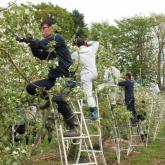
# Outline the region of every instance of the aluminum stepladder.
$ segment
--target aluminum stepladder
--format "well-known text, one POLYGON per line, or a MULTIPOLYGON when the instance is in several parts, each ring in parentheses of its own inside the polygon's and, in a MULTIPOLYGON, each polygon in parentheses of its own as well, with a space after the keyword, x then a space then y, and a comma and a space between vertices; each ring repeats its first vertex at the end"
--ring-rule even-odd
POLYGON ((155 141, 156 138, 161 139, 161 137, 158 137, 159 131, 160 133, 161 126, 165 118, 165 111, 164 98, 160 98, 159 97, 155 98, 151 98, 153 99, 151 103, 152 104, 152 108, 149 113, 149 119, 148 123, 149 121, 148 133, 153 140, 155 141))
MULTIPOLYGON (((156 104, 158 104, 158 100, 155 98, 153 97, 149 100, 151 100, 150 102, 150 106, 151 106, 148 112, 148 122, 147 135, 146 146, 146 150, 147 150, 149 139, 155 140, 158 134, 160 127, 161 121, 162 123, 163 117, 162 119, 164 112, 164 104, 162 106, 162 107, 161 111, 157 112, 158 105, 156 104)), ((165 103, 163 102, 162 103, 165 103)))
POLYGON ((135 126, 131 126, 131 124, 129 121, 129 125, 130 135, 129 144, 127 152, 127 156, 134 150, 132 149, 136 147, 140 147, 144 146, 143 139, 142 141, 141 134, 143 130, 143 123, 139 123, 135 126))
POLYGON ((117 163, 120 164, 121 158, 121 152, 127 152, 128 148, 128 143, 130 143, 126 140, 122 139, 121 135, 121 131, 117 123, 114 115, 112 110, 111 103, 110 94, 103 94, 105 95, 108 102, 108 106, 110 111, 110 114, 112 118, 112 130, 111 132, 113 144, 112 149, 114 149, 115 150, 117 159, 117 163), (121 144, 125 143, 125 145, 123 145, 121 144))
POLYGON ((61 145, 61 159, 62 165, 98 165, 95 152, 94 152, 92 143, 87 126, 83 111, 82 106, 82 101, 78 99, 77 98, 77 103, 79 111, 78 112, 76 107, 74 113, 78 119, 78 127, 80 134, 80 136, 70 137, 64 137, 63 134, 64 130, 61 124, 60 124, 58 129, 59 133, 59 137, 61 145), (76 155, 74 159, 70 161, 68 157, 69 155, 69 150, 71 145, 76 145, 77 149, 76 155), (83 156, 83 154, 86 154, 86 159, 84 163, 82 159, 81 161, 81 156, 83 156))
POLYGON ((165 105, 163 105, 162 110, 161 109, 160 113, 156 118, 157 122, 155 126, 155 132, 154 130, 153 140, 155 141, 157 139, 165 139, 165 137, 162 137, 158 136, 162 125, 162 122, 165 121, 165 105))
POLYGON ((102 165, 107 165, 104 155, 103 143, 102 142, 102 136, 101 123, 100 119, 101 120, 100 114, 99 103, 98 95, 97 94, 97 90, 96 93, 95 97, 97 109, 98 119, 94 121, 92 120, 86 119, 87 127, 88 125, 88 129, 89 131, 91 126, 95 126, 96 132, 97 133, 90 132, 90 136, 92 140, 94 138, 96 141, 97 139, 98 145, 97 149, 94 149, 95 154, 97 155, 97 159, 100 160, 99 164, 102 165))
MULTIPOLYGON (((131 147, 140 146, 145 146, 147 151, 149 136, 151 140, 152 137, 154 141, 155 140, 158 134, 160 128, 161 122, 162 122, 165 111, 164 111, 165 109, 164 102, 162 102, 162 106, 159 106, 162 108, 157 108, 158 104, 157 106, 157 101, 155 101, 156 99, 152 97, 150 100, 147 115, 148 116, 144 124, 143 122, 139 122, 137 126, 137 131, 140 134, 144 133, 143 134, 145 135, 146 141, 138 145, 131 145, 131 142, 130 144, 130 150, 131 152, 131 147), (156 108, 157 109, 159 110, 157 112, 156 108)), ((130 126, 130 132, 133 131, 135 132, 136 127, 132 129, 130 126)), ((131 138, 132 138, 131 140, 132 142, 133 137, 132 139, 133 135, 131 138)), ((128 153, 129 155, 129 150, 128 153)))
MULTIPOLYGON (((142 141, 141 140, 139 129, 139 125, 138 124, 135 128, 131 126, 129 121, 126 121, 125 126, 125 127, 121 128, 123 127, 119 126, 115 118, 113 110, 111 107, 111 95, 110 93, 106 94, 106 95, 108 102, 110 113, 113 122, 112 123, 112 130, 111 135, 112 133, 112 138, 114 146, 112 148, 115 150, 117 158, 117 163, 120 164, 121 157, 121 153, 124 152, 126 152, 128 156, 131 151, 132 151, 133 147, 142 146, 144 146, 142 141), (124 130, 128 135, 129 136, 128 139, 124 139, 122 136, 124 130), (140 141, 140 144, 134 144, 134 141, 133 141, 135 137, 140 141)), ((112 85, 113 89, 115 86, 116 85, 112 85)), ((114 110, 115 112, 115 109, 114 110)))

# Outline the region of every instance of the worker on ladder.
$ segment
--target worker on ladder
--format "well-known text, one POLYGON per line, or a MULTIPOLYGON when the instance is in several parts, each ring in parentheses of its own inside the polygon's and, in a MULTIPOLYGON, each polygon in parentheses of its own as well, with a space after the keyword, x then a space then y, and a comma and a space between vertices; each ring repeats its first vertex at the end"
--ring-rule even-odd
MULTIPOLYGON (((31 49, 33 55, 41 60, 55 60, 55 57, 58 61, 58 66, 49 68, 49 72, 47 78, 33 82, 27 85, 26 89, 29 94, 34 95, 38 95, 42 98, 48 101, 42 106, 40 106, 40 109, 45 109, 49 107, 50 103, 50 99, 47 92, 49 90, 55 85, 56 80, 60 77, 68 77, 70 76, 69 67, 71 66, 72 62, 71 56, 64 39, 62 35, 58 33, 54 26, 55 24, 55 20, 51 18, 48 18, 41 23, 41 32, 44 38, 45 39, 39 40, 35 40, 32 38, 25 38, 21 36, 17 35, 16 34, 16 39, 17 41, 26 43, 31 49)), ((63 96, 57 95, 59 96, 54 96, 52 101, 55 101, 58 106, 58 110, 63 116, 64 120, 69 127, 71 129, 67 132, 64 132, 64 136, 76 136, 77 134, 76 125, 74 121, 74 118, 73 113, 67 102, 61 97, 63 96)))
POLYGON ((72 53, 71 56, 73 60, 78 61, 81 65, 82 63, 81 78, 81 82, 82 86, 87 98, 87 102, 89 109, 91 113, 90 118, 92 120, 96 120, 98 117, 96 103, 95 99, 93 95, 93 81, 96 80, 97 76, 96 59, 96 53, 98 49, 99 45, 99 42, 95 41, 88 41, 88 42, 81 38, 78 38, 75 42, 75 44, 78 48, 78 50, 72 53))

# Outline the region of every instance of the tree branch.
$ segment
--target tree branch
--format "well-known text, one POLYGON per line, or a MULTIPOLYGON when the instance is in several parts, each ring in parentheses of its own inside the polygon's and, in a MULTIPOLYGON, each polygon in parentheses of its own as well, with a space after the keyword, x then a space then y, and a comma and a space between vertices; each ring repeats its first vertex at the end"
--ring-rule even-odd
POLYGON ((15 5, 17 0, 16 0, 13 2, 5 8, 0 8, 0 12, 2 12, 8 9, 14 5, 15 5))
POLYGON ((9 59, 9 60, 13 66, 14 66, 17 71, 27 83, 31 82, 27 79, 28 78, 24 76, 24 75, 17 66, 14 62, 11 56, 5 49, 1 48, 0 49, 0 50, 5 52, 6 55, 7 53, 7 55, 9 59))

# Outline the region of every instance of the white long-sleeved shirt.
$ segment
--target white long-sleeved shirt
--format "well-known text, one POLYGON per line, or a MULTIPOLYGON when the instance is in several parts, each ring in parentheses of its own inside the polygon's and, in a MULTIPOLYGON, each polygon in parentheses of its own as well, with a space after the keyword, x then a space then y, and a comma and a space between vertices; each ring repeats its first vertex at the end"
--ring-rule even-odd
POLYGON ((73 52, 71 56, 73 60, 78 61, 82 64, 82 69, 81 74, 85 73, 89 71, 96 75, 97 75, 96 60, 96 53, 98 49, 99 45, 99 42, 95 41, 89 41, 88 43, 87 41, 88 47, 83 45, 81 46, 80 47, 79 51, 73 52))
POLYGON ((112 66, 111 67, 106 69, 104 75, 104 81, 107 82, 117 84, 120 77, 120 72, 116 67, 112 66))

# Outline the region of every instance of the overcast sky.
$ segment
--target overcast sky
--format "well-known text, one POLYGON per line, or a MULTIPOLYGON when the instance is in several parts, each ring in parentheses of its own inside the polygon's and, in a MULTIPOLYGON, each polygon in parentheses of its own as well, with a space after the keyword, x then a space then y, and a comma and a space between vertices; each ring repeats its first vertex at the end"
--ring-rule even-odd
MULTIPOLYGON (((61 7, 65 8, 69 11, 71 11, 75 9, 78 9, 80 13, 84 14, 85 21, 87 24, 91 24, 93 22, 99 22, 106 21, 112 24, 115 19, 119 20, 125 17, 127 18, 130 17, 137 15, 143 16, 147 16, 151 14, 151 13, 155 13, 160 14, 160 13, 165 14, 165 0, 17 0, 18 4, 27 2, 27 1, 37 4, 35 3, 46 2, 44 3, 50 2, 61 7)), ((4 6, 9 2, 15 1, 13 0, 0 0, 0 7, 4 6)))

